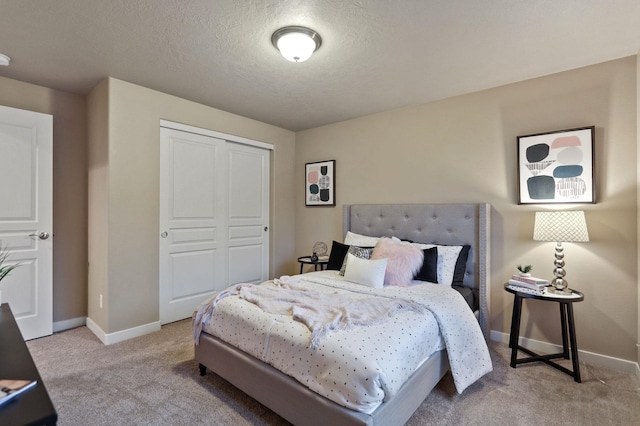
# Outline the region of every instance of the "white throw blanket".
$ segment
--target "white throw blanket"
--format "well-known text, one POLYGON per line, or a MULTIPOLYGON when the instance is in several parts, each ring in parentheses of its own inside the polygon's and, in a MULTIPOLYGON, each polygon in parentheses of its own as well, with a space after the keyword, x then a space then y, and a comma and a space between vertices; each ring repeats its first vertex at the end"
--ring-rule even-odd
POLYGON ((310 348, 315 348, 322 337, 333 330, 346 330, 356 326, 367 326, 381 324, 398 311, 424 312, 425 306, 409 300, 384 298, 374 295, 349 295, 334 293, 324 293, 311 290, 294 279, 286 276, 261 285, 238 284, 222 292, 209 304, 209 308, 196 314, 195 338, 197 343, 203 323, 210 318, 216 305, 224 298, 237 295, 241 298, 258 306, 265 312, 281 315, 290 315, 296 321, 303 323, 311 332, 310 348))
MULTIPOLYGON (((493 370, 489 350, 477 320, 460 294, 449 286, 441 285, 423 285, 416 286, 415 290, 423 290, 426 297, 412 296, 418 301, 436 318, 447 349, 452 374, 457 391, 461 393, 478 379, 493 370)), ((376 289, 359 286, 359 291, 380 294, 384 293, 384 297, 403 297, 407 291, 404 287, 387 287, 383 289, 376 289)), ((311 275, 310 280, 327 285, 334 285, 332 280, 325 279, 316 275, 311 275)))
MULTIPOLYGON (((372 412, 382 401, 391 398, 426 358, 445 343, 456 388, 459 393, 492 369, 489 352, 477 320, 460 294, 448 286, 428 284, 405 287, 390 287, 376 289, 347 282, 334 271, 320 271, 257 285, 242 284, 233 286, 217 294, 201 305, 194 316, 194 336, 197 345, 202 329, 292 377, 315 392, 345 407, 368 413, 372 412), (408 300, 422 312, 390 307, 393 314, 387 314, 385 322, 369 326, 352 326, 348 329, 330 328, 335 317, 326 317, 322 313, 319 320, 314 319, 315 312, 305 320, 309 326, 293 318, 293 311, 286 315, 272 314, 241 296, 242 288, 277 287, 298 288, 301 295, 310 291, 328 294, 327 303, 332 305, 331 298, 350 301, 367 297, 398 302, 404 306, 408 300), (329 332, 315 349, 308 346, 314 332, 324 326, 329 332)), ((286 303, 277 302, 276 310, 286 310, 286 303)), ((307 304, 315 308, 319 305, 310 298, 307 304)), ((386 315, 372 314, 369 319, 386 315)), ((356 320, 366 322, 367 318, 363 317, 356 320)))

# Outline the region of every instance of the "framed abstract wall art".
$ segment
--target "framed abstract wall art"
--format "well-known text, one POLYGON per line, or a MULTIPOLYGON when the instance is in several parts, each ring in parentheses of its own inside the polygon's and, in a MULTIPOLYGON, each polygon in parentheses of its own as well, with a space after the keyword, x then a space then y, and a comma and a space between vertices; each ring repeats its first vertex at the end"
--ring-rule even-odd
POLYGON ((305 164, 305 206, 336 206, 335 195, 335 160, 328 161, 324 161, 305 164))
POLYGON ((518 204, 569 203, 595 203, 594 154, 594 148, 595 126, 586 127, 522 136, 517 137, 518 163, 518 204))

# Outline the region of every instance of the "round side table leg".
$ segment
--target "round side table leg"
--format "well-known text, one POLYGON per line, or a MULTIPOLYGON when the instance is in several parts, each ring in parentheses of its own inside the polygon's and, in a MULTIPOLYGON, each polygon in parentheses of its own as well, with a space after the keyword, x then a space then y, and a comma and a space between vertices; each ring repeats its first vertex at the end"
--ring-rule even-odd
POLYGON ((567 311, 570 305, 569 303, 564 303, 560 302, 560 317, 562 337, 563 350, 564 358, 568 360, 570 356, 569 349, 569 345, 567 333, 567 311))
POLYGON ((580 369, 579 364, 577 343, 576 339, 575 326, 573 312, 573 307, 571 303, 567 303, 567 312, 568 320, 569 336, 571 348, 571 357, 573 366, 574 378, 575 382, 581 383, 580 369))
POLYGON ((512 316, 510 335, 509 346, 512 349, 510 366, 514 369, 516 366, 518 347, 521 312, 522 302, 522 298, 517 295, 514 295, 514 304, 512 316))

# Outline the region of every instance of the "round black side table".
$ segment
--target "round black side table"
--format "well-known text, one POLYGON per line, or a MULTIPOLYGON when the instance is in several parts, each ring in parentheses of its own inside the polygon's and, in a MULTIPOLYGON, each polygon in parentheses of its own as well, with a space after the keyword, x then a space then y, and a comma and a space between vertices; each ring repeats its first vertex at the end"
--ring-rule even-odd
POLYGON ((328 259, 318 259, 317 261, 313 261, 311 260, 311 256, 302 256, 297 259, 297 260, 300 264, 300 274, 302 274, 304 265, 314 265, 314 271, 318 271, 318 266, 320 266, 320 270, 324 270, 324 269, 328 263, 328 259))
POLYGON ((576 382, 581 382, 573 309, 573 303, 583 301, 585 296, 581 293, 571 289, 571 294, 559 294, 545 291, 540 293, 506 283, 503 288, 508 292, 514 294, 514 301, 509 342, 509 346, 512 350, 510 366, 515 369, 517 364, 541 361, 573 377, 576 382), (541 355, 519 345, 519 337, 522 303, 523 299, 535 299, 559 303, 562 338, 563 352, 549 355, 541 355), (572 359, 573 372, 551 360, 559 358, 572 359), (524 358, 517 358, 518 349, 531 356, 524 358))

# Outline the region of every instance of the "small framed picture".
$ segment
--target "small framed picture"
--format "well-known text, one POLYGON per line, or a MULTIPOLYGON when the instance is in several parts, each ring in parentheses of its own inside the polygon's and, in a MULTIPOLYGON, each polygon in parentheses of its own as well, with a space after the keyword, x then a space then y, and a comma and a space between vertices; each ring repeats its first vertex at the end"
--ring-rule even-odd
POLYGON ((518 166, 518 204, 588 203, 595 203, 594 152, 595 126, 586 127, 522 136, 517 136, 518 166))
POLYGON ((336 206, 335 195, 335 160, 328 161, 324 161, 305 164, 305 206, 336 206))

